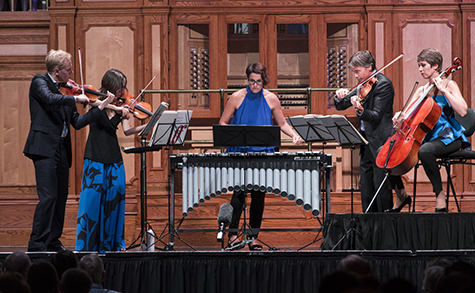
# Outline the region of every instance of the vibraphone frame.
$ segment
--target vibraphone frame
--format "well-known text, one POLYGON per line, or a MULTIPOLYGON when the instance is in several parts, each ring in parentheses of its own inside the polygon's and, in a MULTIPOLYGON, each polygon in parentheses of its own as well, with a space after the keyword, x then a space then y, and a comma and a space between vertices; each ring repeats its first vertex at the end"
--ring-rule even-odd
MULTIPOLYGON (((316 242, 319 235, 323 230, 322 226, 324 221, 325 213, 330 212, 331 210, 331 199, 330 180, 331 156, 330 154, 320 153, 303 152, 297 154, 300 154, 307 158, 306 160, 311 160, 319 164, 321 199, 323 200, 322 211, 318 216, 315 216, 320 225, 320 228, 260 228, 260 231, 277 232, 299 232, 303 231, 318 232, 314 240, 310 243, 298 249, 300 250, 316 242)), ((185 217, 180 220, 177 228, 175 228, 175 171, 183 168, 183 162, 181 157, 175 154, 169 154, 169 188, 170 192, 168 200, 168 233, 160 236, 159 240, 163 239, 165 236, 169 236, 169 241, 164 250, 174 250, 174 242, 176 237, 181 241, 194 250, 196 250, 192 246, 185 242, 180 238, 179 233, 190 232, 218 232, 218 229, 179 229, 185 217)), ((227 228, 225 232, 229 231, 227 228)))

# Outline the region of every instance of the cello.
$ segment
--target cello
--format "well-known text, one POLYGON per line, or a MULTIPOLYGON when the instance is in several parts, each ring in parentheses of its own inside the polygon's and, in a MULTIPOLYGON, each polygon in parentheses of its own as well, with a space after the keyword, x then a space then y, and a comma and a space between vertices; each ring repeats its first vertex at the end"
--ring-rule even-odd
MULTIPOLYGON (((391 175, 402 175, 406 173, 414 167, 418 160, 418 152, 423 142, 426 135, 435 125, 440 117, 442 110, 435 100, 429 96, 435 86, 432 82, 429 87, 421 94, 421 96, 410 104, 404 106, 398 117, 399 122, 394 126, 395 132, 383 145, 378 153, 376 160, 376 165, 380 168, 389 170, 391 175), (401 121, 399 117, 403 118, 401 121)), ((462 62, 460 58, 456 57, 453 61, 452 65, 440 73, 439 78, 443 77, 447 78, 450 74, 462 68, 462 62)))

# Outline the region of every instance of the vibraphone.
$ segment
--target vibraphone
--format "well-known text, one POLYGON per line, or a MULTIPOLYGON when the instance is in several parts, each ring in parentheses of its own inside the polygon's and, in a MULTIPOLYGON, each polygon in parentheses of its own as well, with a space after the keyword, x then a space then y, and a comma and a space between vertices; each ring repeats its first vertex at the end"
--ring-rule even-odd
POLYGON ((173 238, 176 232, 174 225, 175 197, 175 173, 176 169, 182 169, 182 209, 183 219, 203 202, 228 191, 240 191, 258 190, 268 193, 274 193, 286 197, 307 210, 311 211, 316 218, 320 213, 321 208, 322 190, 325 195, 326 211, 330 211, 330 179, 331 155, 320 152, 299 152, 297 153, 196 153, 172 154, 169 158, 170 173, 169 224, 170 246, 173 246, 173 238))

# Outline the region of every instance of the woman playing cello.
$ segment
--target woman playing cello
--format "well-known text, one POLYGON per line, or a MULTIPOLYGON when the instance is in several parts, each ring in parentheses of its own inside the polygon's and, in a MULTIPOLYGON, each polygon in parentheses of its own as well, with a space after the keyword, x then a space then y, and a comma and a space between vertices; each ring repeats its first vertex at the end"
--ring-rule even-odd
MULTIPOLYGON (((450 154, 462 148, 468 147, 470 144, 463 133, 464 128, 455 120, 454 112, 463 117, 467 112, 467 105, 456 82, 449 79, 441 79, 440 75, 443 58, 439 51, 435 49, 429 48, 421 51, 417 58, 417 62, 419 71, 424 79, 428 80, 428 83, 420 87, 412 97, 412 99, 420 98, 425 91, 434 84, 435 92, 430 94, 437 104, 442 109, 440 117, 433 128, 427 133, 423 142, 418 152, 418 156, 433 187, 433 191, 436 197, 435 212, 447 212, 446 198, 446 194, 442 189, 442 185, 440 173, 436 160, 438 157, 450 154)), ((410 204, 410 198, 405 190, 400 177, 391 176, 390 180, 393 187, 395 188, 397 196, 394 208, 387 211, 389 212, 399 212, 406 204, 410 204)), ((393 118, 393 123, 398 123, 399 112, 393 118)))

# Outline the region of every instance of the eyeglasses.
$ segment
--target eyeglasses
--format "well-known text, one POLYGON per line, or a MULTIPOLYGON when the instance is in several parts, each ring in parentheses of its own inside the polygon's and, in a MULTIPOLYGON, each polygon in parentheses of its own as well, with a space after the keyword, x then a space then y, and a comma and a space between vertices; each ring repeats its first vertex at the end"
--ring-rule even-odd
POLYGON ((249 84, 256 84, 261 85, 263 82, 263 80, 261 79, 256 80, 252 79, 248 79, 249 84))

